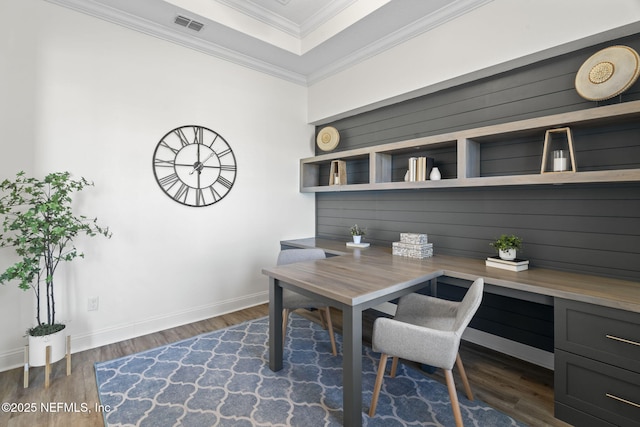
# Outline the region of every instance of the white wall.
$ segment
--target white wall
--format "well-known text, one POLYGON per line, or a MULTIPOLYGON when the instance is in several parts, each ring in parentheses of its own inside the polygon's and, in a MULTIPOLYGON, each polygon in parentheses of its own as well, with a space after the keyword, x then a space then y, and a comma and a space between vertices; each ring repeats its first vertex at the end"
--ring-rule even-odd
POLYGON ((309 123, 321 123, 431 92, 446 82, 493 66, 536 54, 548 49, 640 21, 640 0, 610 0, 605 4, 595 0, 494 0, 465 15, 411 39, 354 66, 312 85, 309 89, 309 123))
MULTIPOLYGON (((40 177, 51 171, 67 170, 96 182, 94 186, 75 199, 81 212, 96 217, 113 230, 113 238, 84 239, 78 243, 87 257, 63 267, 59 279, 58 318, 67 321, 74 352, 267 301, 267 278, 261 274, 261 267, 275 264, 280 239, 314 235, 314 196, 298 193, 298 159, 313 154, 313 128, 306 124, 306 89, 122 27, 39 0, 0 2, 0 16, 11 16, 0 28, 0 124, 3 133, 0 178, 11 177, 21 168, 40 177), (233 148, 238 164, 237 180, 231 192, 221 202, 206 208, 187 208, 167 198, 155 182, 151 158, 157 142, 169 129, 188 124, 200 124, 221 133, 233 148), (87 298, 99 296, 99 311, 87 312, 87 298)), ((33 324, 33 295, 12 284, 0 286, 0 371, 21 363, 24 331, 33 324)), ((13 259, 8 249, 0 249, 0 268, 4 269, 13 259)))

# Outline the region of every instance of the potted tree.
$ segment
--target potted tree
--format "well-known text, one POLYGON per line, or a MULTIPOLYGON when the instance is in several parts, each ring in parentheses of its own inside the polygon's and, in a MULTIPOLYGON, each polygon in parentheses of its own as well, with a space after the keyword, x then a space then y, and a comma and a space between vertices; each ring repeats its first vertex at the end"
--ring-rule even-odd
POLYGON ((512 260, 516 258, 517 251, 522 245, 522 239, 514 235, 502 234, 499 238, 489 244, 497 250, 500 258, 506 260, 512 260))
POLYGON ((358 226, 358 224, 353 225, 355 226, 350 227, 350 233, 353 237, 353 242, 357 244, 361 243, 361 239, 366 233, 366 229, 364 229, 358 226))
POLYGON ((98 226, 96 218, 92 219, 74 213, 72 209, 72 195, 93 184, 84 178, 73 180, 69 172, 57 172, 48 174, 44 179, 28 178, 24 172, 19 172, 14 180, 5 179, 0 185, 0 217, 2 217, 2 234, 0 234, 0 247, 12 247, 19 260, 0 274, 0 284, 16 280, 20 289, 34 291, 36 300, 36 321, 34 326, 28 330, 29 342, 29 361, 32 366, 44 366, 44 347, 51 344, 51 363, 59 360, 65 355, 64 332, 65 325, 58 322, 56 318, 56 307, 54 283, 55 273, 60 262, 73 260, 85 255, 74 246, 74 239, 81 235, 93 236, 100 235, 112 237, 108 227, 98 226))

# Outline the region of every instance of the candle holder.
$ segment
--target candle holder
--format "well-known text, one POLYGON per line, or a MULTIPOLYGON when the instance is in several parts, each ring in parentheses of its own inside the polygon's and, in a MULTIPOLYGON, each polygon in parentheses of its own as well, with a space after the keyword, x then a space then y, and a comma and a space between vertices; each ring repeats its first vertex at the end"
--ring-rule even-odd
POLYGON ((564 128, 552 129, 546 131, 545 136, 541 169, 541 174, 551 172, 576 172, 577 170, 574 151, 572 134, 569 126, 564 128), (553 138, 554 134, 564 134, 565 138, 560 141, 553 138))
POLYGON ((341 160, 332 160, 330 168, 329 185, 346 185, 347 181, 346 162, 341 160))

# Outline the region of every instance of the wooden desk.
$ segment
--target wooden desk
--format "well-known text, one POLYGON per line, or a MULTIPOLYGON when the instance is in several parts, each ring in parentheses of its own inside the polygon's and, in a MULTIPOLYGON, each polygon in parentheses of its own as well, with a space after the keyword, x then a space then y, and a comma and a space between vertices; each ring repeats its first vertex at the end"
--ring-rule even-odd
POLYGON ((640 285, 634 282, 535 268, 522 272, 505 271, 484 266, 484 261, 439 255, 423 260, 410 259, 391 255, 390 248, 374 247, 363 249, 350 249, 342 242, 323 239, 311 238, 283 241, 282 246, 304 248, 322 248, 328 253, 341 256, 262 269, 269 278, 270 303, 269 307, 270 327, 269 347, 270 368, 275 371, 282 369, 282 289, 286 288, 320 300, 343 311, 343 396, 344 426, 360 426, 362 422, 362 385, 361 381, 362 345, 362 311, 424 287, 425 283, 446 276, 469 280, 483 277, 488 284, 570 300, 583 302, 640 313, 640 285))

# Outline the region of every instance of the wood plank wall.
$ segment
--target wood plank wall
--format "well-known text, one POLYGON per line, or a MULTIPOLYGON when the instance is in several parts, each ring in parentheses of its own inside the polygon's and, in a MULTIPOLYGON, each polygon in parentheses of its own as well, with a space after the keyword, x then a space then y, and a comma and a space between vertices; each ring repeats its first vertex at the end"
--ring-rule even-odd
MULTIPOLYGON (((389 246, 403 231, 427 233, 437 253, 483 258, 494 253, 488 243, 502 233, 515 233, 525 240, 522 256, 528 258, 533 266, 590 273, 607 277, 618 277, 640 281, 640 183, 627 183, 423 190, 316 193, 316 228, 318 236, 348 239, 348 227, 355 223, 368 228, 368 241, 389 246)), ((597 103, 586 101, 577 94, 574 87, 575 74, 585 60, 600 49, 617 44, 627 45, 640 52, 640 34, 636 34, 446 90, 330 123, 341 132, 340 150, 351 149, 587 108, 594 108, 597 103)), ((582 130, 574 136, 579 170, 595 170, 602 166, 602 159, 615 167, 640 167, 640 123, 603 130, 582 130)), ((509 167, 532 173, 539 172, 543 138, 538 141, 502 141, 482 154, 482 175, 510 174, 509 167)), ((455 156, 445 152, 433 154, 444 178, 455 177, 455 156)), ((621 97, 600 103, 600 105, 640 99, 640 82, 636 84, 621 97)), ((363 173, 355 164, 349 182, 356 182, 363 173)), ((404 165, 394 165, 394 175, 402 173, 404 165)))

